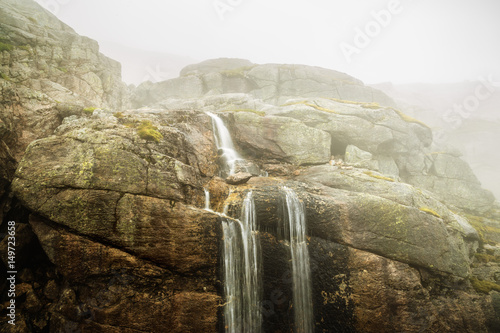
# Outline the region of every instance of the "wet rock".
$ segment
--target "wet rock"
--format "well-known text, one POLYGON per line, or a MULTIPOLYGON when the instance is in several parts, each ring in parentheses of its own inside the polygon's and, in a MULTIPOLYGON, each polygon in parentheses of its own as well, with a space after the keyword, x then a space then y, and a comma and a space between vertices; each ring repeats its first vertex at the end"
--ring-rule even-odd
MULTIPOLYGON (((424 124, 392 108, 394 103, 384 94, 343 73, 301 65, 256 65, 241 59, 218 59, 187 67, 179 78, 155 84, 146 83, 133 90, 132 104, 143 109, 124 111, 128 95, 119 77, 119 65, 99 54, 97 43, 79 35, 30 0, 6 1, 1 7, 2 41, 13 46, 0 54, 1 87, 0 134, 0 204, 4 219, 18 218, 19 258, 28 266, 19 273, 19 329, 59 332, 79 331, 100 332, 216 332, 224 329, 223 306, 227 302, 221 271, 224 250, 221 220, 230 216, 240 219, 242 200, 251 190, 255 201, 261 260, 263 330, 267 331, 291 331, 295 327, 289 242, 283 236, 283 223, 287 215, 283 186, 293 188, 305 206, 315 327, 316 331, 363 332, 493 332, 498 326, 498 295, 492 291, 475 291, 470 281, 499 282, 498 265, 495 260, 500 234, 493 198, 483 190, 468 166, 453 154, 439 154, 431 150, 432 131, 424 124), (214 112, 223 117, 244 160, 238 161, 235 170, 249 173, 233 175, 238 186, 230 185, 216 175, 225 173, 218 167, 212 120, 205 112, 214 112), (204 210, 204 188, 209 190, 211 210, 204 210), (260 178, 260 166, 272 176, 260 178), (327 164, 333 154, 339 165, 327 164), (462 209, 472 214, 464 218, 462 209)), ((0 245, 5 254, 5 238, 0 245)))
POLYGON ((244 172, 240 172, 235 174, 234 174, 226 178, 226 182, 231 185, 240 185, 245 183, 253 177, 254 176, 250 173, 244 172))

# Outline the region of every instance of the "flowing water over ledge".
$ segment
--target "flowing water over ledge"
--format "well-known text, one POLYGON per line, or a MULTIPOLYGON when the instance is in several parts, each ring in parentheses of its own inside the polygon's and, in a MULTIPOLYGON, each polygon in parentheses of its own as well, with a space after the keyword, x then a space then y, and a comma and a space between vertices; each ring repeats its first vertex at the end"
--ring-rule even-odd
MULTIPOLYGON (((262 294, 262 264, 255 205, 252 191, 249 191, 243 201, 240 220, 227 218, 226 206, 222 215, 223 242, 224 282, 225 305, 224 310, 225 333, 260 333, 262 329, 262 314, 261 310, 262 294)), ((304 206, 293 190, 287 187, 281 188, 285 196, 282 223, 278 228, 281 238, 287 241, 290 248, 293 288, 294 333, 308 333, 313 332, 313 315, 311 289, 311 277, 308 251, 306 237, 306 220, 304 206)), ((222 160, 221 171, 221 176, 228 176, 234 174, 239 163, 245 162, 236 151, 229 131, 221 119, 213 113, 207 113, 212 119, 214 131, 215 142, 222 160)), ((205 188, 205 209, 211 211, 210 204, 210 193, 205 188)))
POLYGON ((207 113, 212 119, 214 130, 214 134, 216 146, 219 151, 220 155, 224 162, 225 166, 221 172, 221 176, 228 176, 234 174, 236 169, 237 163, 245 160, 240 156, 236 150, 229 131, 220 117, 212 113, 208 112, 207 113))
POLYGON ((295 324, 295 333, 308 333, 313 332, 313 314, 311 290, 311 279, 309 255, 306 238, 306 219, 304 206, 292 189, 285 187, 283 189, 286 196, 286 209, 288 224, 285 228, 289 233, 290 246, 292 266, 293 288, 293 300, 295 324))
POLYGON ((224 239, 224 289, 226 300, 226 304, 224 308, 225 332, 236 333, 240 332, 257 333, 261 332, 262 316, 261 318, 260 304, 262 285, 260 263, 260 249, 257 232, 255 204, 250 190, 244 200, 240 220, 232 220, 227 219, 222 223, 224 239))

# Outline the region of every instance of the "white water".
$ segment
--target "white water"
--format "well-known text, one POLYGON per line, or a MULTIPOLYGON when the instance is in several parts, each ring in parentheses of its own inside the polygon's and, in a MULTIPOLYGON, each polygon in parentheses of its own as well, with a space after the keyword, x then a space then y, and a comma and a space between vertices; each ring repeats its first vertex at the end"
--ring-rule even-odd
POLYGON ((210 195, 209 191, 205 188, 204 187, 205 199, 205 208, 203 209, 210 211, 211 211, 210 202, 210 195))
POLYGON ((237 162, 244 160, 239 155, 236 150, 230 134, 222 119, 213 113, 207 112, 207 113, 212 119, 214 129, 214 133, 215 141, 217 148, 223 152, 222 156, 224 159, 229 169, 229 175, 234 174, 237 162))
POLYGON ((262 320, 259 305, 261 293, 261 281, 259 265, 260 259, 260 251, 257 236, 256 213, 251 190, 244 200, 240 220, 223 221, 224 247, 224 270, 225 278, 224 289, 226 297, 226 304, 224 308, 225 326, 225 331, 229 333, 260 333, 262 320))
POLYGON ((313 332, 313 315, 311 289, 311 277, 309 260, 309 256, 306 239, 306 222, 304 205, 298 198, 295 192, 291 188, 284 187, 288 217, 288 226, 285 225, 284 231, 289 233, 292 265, 293 287, 293 306, 295 318, 295 333, 308 333, 313 332))

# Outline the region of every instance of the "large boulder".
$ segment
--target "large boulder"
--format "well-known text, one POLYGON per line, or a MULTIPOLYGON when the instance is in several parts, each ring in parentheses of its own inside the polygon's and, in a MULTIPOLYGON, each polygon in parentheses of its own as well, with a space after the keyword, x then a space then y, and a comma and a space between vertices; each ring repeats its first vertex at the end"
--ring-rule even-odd
POLYGON ((305 165, 326 163, 330 158, 331 151, 330 147, 331 143, 331 139, 329 134, 325 132, 305 125, 301 122, 290 118, 273 116, 263 116, 250 112, 234 112, 231 117, 233 121, 234 131, 236 134, 235 138, 240 144, 245 152, 254 156, 257 155, 269 159, 277 159, 294 164, 301 165, 305 165))

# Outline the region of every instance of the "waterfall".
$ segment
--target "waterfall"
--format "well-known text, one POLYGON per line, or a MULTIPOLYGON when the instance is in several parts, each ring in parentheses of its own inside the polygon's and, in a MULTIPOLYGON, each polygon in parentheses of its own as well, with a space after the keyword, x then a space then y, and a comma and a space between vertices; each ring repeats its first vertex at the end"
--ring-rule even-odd
POLYGON ((284 187, 286 198, 286 210, 288 217, 288 224, 284 226, 284 232, 289 233, 292 266, 293 288, 293 306, 295 318, 295 333, 308 333, 313 332, 313 315, 311 289, 311 277, 309 259, 309 255, 306 240, 306 226, 305 209, 303 204, 292 189, 284 187))
POLYGON ((204 187, 205 199, 205 208, 203 209, 210 211, 211 211, 210 202, 210 195, 209 191, 205 188, 204 187))
POLYGON ((234 145, 230 134, 222 119, 213 113, 207 112, 207 113, 212 119, 214 130, 215 143, 219 151, 223 151, 221 157, 223 158, 228 169, 228 175, 234 174, 238 161, 244 161, 237 152, 234 145))
POLYGON ((224 275, 225 279, 224 288, 226 299, 226 304, 224 308, 225 331, 229 333, 260 333, 262 320, 259 305, 261 293, 260 262, 260 250, 257 235, 257 226, 255 206, 251 190, 249 192, 243 202, 240 220, 223 220, 224 250, 224 275))

